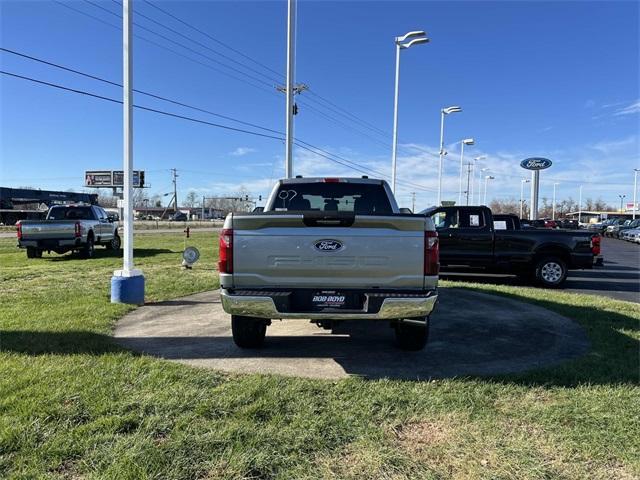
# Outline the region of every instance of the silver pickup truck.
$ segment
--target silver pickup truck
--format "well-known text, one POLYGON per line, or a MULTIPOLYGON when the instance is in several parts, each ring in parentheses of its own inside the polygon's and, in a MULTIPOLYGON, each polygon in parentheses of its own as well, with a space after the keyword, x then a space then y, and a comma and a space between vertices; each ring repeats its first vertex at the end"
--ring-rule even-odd
POLYGON ((267 327, 273 319, 309 319, 327 330, 341 320, 387 320, 394 327, 398 344, 402 349, 415 350, 423 348, 428 338, 429 316, 436 304, 439 261, 438 240, 432 220, 422 215, 401 213, 387 182, 365 178, 300 178, 281 180, 276 184, 263 211, 244 214, 228 214, 220 236, 219 268, 223 309, 231 315, 233 339, 241 348, 256 348, 263 344, 267 327))
POLYGON ((88 258, 93 257, 95 245, 103 245, 108 249, 116 250, 120 248, 121 242, 118 232, 118 223, 103 208, 93 205, 62 205, 50 207, 45 221, 33 220, 21 220, 16 224, 17 228, 18 247, 26 250, 28 258, 38 258, 42 256, 43 251, 63 254, 69 251, 78 250, 83 257, 88 258))

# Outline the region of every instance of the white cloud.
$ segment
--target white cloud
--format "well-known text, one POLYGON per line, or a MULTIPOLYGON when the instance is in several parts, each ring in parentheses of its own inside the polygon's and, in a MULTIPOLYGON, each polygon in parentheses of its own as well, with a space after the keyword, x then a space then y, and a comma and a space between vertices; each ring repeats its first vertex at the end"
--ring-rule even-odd
POLYGON ((233 151, 229 153, 231 154, 229 155, 241 157, 239 156, 244 156, 250 153, 256 152, 257 151, 253 148, 247 147, 238 147, 233 151))
POLYGON ((638 100, 633 103, 621 109, 617 110, 614 114, 615 116, 628 115, 639 113, 640 113, 640 100, 638 100))

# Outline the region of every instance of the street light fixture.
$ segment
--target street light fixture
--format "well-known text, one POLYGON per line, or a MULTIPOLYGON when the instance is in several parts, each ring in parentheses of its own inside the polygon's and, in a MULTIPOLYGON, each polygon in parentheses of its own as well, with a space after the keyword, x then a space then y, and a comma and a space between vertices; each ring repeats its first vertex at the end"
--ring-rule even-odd
POLYGON ((422 31, 411 31, 400 37, 395 37, 396 53, 395 76, 394 107, 393 133, 392 152, 392 190, 395 194, 396 188, 396 174, 397 152, 398 109, 399 89, 400 57, 400 50, 409 48, 416 44, 428 43, 430 39, 426 37, 426 32, 422 31))
POLYGON ((557 182, 553 184, 553 191, 552 210, 552 220, 555 220, 556 204, 556 186, 559 185, 559 182, 557 182))
POLYGON ((626 199, 626 194, 619 194, 620 202, 620 212, 622 213, 624 211, 623 208, 623 202, 625 197, 626 199))
POLYGON ((483 205, 486 205, 487 201, 487 186, 488 180, 492 180, 496 178, 495 177, 490 175, 486 175, 488 176, 485 176, 484 188, 483 205))
POLYGON ((444 120, 445 116, 453 113, 462 112, 462 107, 454 105, 447 107, 441 109, 441 121, 440 140, 439 163, 438 188, 437 201, 437 205, 441 205, 442 184, 443 162, 444 154, 444 120))
POLYGON ((463 167, 464 145, 474 145, 474 139, 472 138, 462 139, 461 144, 460 169, 459 182, 459 190, 458 205, 461 205, 462 198, 463 178, 463 167))
POLYGON ((521 182, 521 186, 520 205, 520 217, 522 220, 523 216, 523 212, 524 196, 524 184, 526 183, 530 183, 530 179, 522 179, 521 182))

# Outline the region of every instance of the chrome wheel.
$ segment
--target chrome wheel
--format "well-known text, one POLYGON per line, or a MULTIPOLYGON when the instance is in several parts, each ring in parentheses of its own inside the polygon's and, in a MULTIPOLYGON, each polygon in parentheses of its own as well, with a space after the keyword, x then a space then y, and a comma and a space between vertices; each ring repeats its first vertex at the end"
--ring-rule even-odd
POLYGON ((563 275, 563 271, 562 266, 555 262, 546 262, 542 267, 541 272, 541 276, 544 280, 549 283, 558 283, 562 279, 563 275))

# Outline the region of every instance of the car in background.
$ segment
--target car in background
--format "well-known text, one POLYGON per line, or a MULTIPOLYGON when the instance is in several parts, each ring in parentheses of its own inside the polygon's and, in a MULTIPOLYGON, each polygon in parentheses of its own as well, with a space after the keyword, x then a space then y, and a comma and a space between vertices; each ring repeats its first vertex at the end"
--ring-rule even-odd
POLYGON ((640 241, 640 227, 635 227, 637 228, 631 228, 624 230, 620 233, 620 239, 637 243, 640 241))
POLYGON ((611 236, 615 238, 621 238, 621 234, 625 231, 630 229, 634 229, 640 227, 640 218, 635 220, 628 220, 624 221, 621 225, 617 225, 613 226, 611 232, 611 236))
POLYGON ((564 229, 575 230, 579 229, 579 224, 577 220, 563 219, 558 221, 560 228, 564 229))
POLYGON ((604 232, 604 236, 611 237, 616 237, 619 231, 619 227, 623 225, 627 222, 629 223, 632 221, 619 218, 615 218, 612 222, 608 224, 604 232))
POLYGON ((188 216, 184 212, 178 211, 169 218, 169 221, 186 221, 188 220, 188 216))

